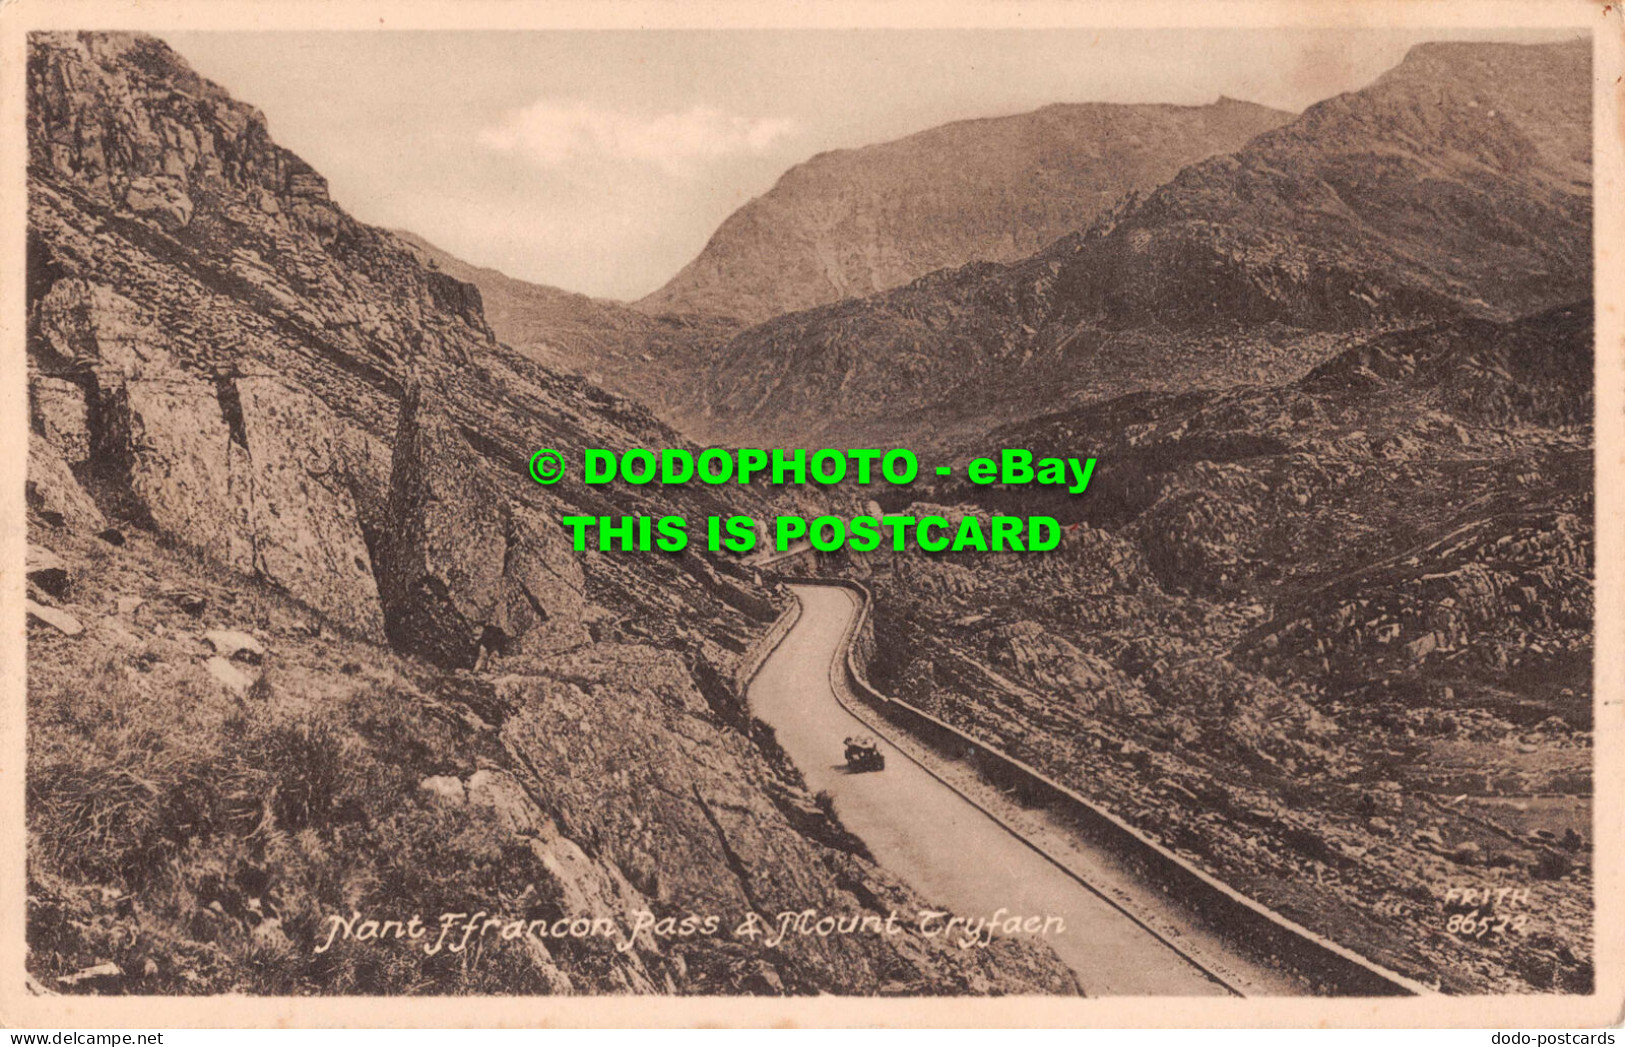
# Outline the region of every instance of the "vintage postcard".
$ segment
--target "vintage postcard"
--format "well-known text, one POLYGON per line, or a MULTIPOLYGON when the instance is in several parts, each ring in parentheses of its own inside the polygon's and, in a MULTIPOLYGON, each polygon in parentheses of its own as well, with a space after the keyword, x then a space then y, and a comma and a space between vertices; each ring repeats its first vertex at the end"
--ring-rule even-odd
POLYGON ((0 805, 0 1022, 14 1027, 550 1025, 1591 1026, 1622 1016, 1620 602, 1622 13, 1603 3, 355 3, 11 3, 0 10, 5 496, 0 805))

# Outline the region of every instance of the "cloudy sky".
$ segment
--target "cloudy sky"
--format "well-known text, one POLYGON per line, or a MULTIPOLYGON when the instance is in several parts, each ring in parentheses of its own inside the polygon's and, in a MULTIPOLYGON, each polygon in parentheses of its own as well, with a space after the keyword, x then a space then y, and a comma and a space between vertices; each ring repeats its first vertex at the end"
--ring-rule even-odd
MULTIPOLYGON (((1206 103, 1223 94, 1292 110, 1372 81, 1421 39, 1469 36, 1461 32, 978 30, 692 31, 172 33, 165 38, 201 72, 266 113, 273 136, 328 176, 334 198, 364 222, 414 231, 464 259, 520 278, 607 297, 635 299, 657 288, 700 250, 720 222, 735 208, 768 189, 786 168, 824 150, 887 140, 954 119, 1015 113, 1058 101, 1206 103)), ((1502 39, 1557 39, 1560 33, 1502 39)))

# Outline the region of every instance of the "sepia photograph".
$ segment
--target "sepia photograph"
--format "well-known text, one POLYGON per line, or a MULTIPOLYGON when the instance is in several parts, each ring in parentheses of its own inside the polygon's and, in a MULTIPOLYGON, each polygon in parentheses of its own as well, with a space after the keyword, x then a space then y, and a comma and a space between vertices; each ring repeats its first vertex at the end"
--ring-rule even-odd
POLYGON ((1593 205, 1618 209, 1620 14, 1603 5, 1237 5, 1201 25, 1154 4, 784 7, 448 5, 53 5, 23 0, 4 12, 5 292, 8 621, 4 668, 4 1022, 16 1026, 494 1023, 903 1025, 1276 1024, 1612 1024, 1620 1013, 1618 688, 1597 547, 1622 460, 1618 272, 1593 205))

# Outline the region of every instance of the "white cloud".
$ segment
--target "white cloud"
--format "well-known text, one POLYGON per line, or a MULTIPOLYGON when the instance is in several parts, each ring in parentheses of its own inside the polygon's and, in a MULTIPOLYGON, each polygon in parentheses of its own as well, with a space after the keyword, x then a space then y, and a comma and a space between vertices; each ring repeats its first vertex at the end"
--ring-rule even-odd
POLYGON ((692 176, 705 164, 734 156, 763 154, 797 133, 795 121, 786 118, 733 116, 708 106, 694 106, 686 111, 647 115, 608 110, 581 102, 560 102, 544 99, 505 115, 500 122, 479 132, 479 143, 495 150, 522 155, 545 169, 608 161, 628 162, 650 166, 672 175, 692 176))

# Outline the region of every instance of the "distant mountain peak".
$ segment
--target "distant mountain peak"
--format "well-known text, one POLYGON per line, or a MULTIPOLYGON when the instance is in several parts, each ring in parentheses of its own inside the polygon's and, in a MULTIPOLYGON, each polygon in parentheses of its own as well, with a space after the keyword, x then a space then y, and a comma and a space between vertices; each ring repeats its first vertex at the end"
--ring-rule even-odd
POLYGON ((1089 224, 1124 193, 1157 185, 1192 161, 1237 148, 1255 135, 1292 119, 1290 114, 1227 98, 1209 106, 1058 102, 1024 114, 958 120, 884 143, 823 152, 785 172, 770 191, 728 216, 699 255, 671 281, 636 305, 647 313, 717 314, 749 321, 898 287, 929 272, 977 261, 1013 261, 1089 224))
POLYGON ((1573 39, 1540 43, 1524 43, 1508 41, 1475 41, 1455 40, 1425 41, 1411 46, 1395 71, 1428 63, 1482 62, 1493 57, 1504 60, 1534 55, 1538 56, 1541 52, 1570 53, 1574 56, 1589 59, 1592 45, 1584 35, 1576 35, 1573 39))
POLYGON ((916 443, 990 419, 1031 415, 1040 404, 1099 399, 1127 391, 1280 382, 1313 366, 1344 337, 1469 316, 1504 321, 1584 297, 1591 286, 1590 50, 1576 43, 1532 45, 1462 43, 1419 51, 1365 88, 1328 99, 1227 153, 1192 162, 1157 186, 1109 200, 1085 233, 1063 237, 1017 261, 945 270, 884 293, 780 316, 746 331, 721 353, 706 390, 716 438, 813 442, 833 435, 909 433, 916 443))

